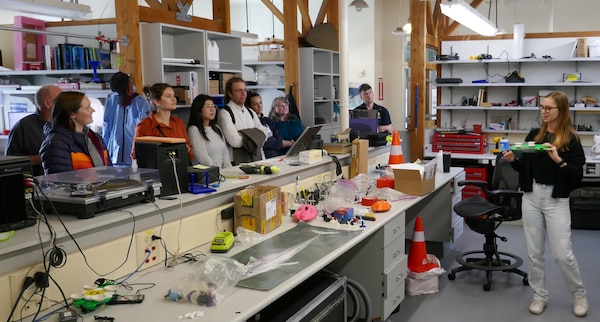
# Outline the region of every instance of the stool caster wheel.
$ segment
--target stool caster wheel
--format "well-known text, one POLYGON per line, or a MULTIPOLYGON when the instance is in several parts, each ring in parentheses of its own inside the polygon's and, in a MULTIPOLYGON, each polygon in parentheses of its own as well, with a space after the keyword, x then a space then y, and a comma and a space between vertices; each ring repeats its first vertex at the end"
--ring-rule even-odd
POLYGON ((489 283, 487 283, 483 285, 483 290, 486 291, 486 292, 491 290, 491 284, 489 283))
POLYGON ((448 275, 448 279, 451 280, 455 280, 456 276, 454 273, 449 273, 448 275))

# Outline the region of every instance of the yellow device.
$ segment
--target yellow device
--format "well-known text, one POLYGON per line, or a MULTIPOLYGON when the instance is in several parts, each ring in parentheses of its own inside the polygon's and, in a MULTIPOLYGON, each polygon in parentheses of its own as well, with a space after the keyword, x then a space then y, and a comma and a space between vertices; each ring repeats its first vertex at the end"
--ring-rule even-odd
POLYGON ((232 232, 219 232, 213 239, 210 248, 211 252, 218 253, 224 253, 229 251, 234 244, 235 238, 232 232))

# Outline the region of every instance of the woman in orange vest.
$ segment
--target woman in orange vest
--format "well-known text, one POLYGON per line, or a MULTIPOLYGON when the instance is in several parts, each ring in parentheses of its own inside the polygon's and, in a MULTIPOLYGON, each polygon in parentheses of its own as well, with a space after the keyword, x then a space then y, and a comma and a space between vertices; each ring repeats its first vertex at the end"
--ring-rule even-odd
POLYGON ((110 165, 107 149, 100 135, 86 127, 93 122, 92 115, 95 110, 92 108, 90 100, 81 92, 67 91, 59 94, 55 99, 51 122, 45 126, 46 137, 41 146, 40 153, 45 174, 55 173, 87 168, 110 165))

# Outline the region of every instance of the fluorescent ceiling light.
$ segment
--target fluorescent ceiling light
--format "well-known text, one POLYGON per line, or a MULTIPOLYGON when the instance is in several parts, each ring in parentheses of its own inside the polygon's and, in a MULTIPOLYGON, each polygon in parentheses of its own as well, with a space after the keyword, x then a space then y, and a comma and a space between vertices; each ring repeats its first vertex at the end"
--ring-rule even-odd
POLYGON ((90 6, 81 4, 56 0, 2 0, 2 9, 35 14, 39 15, 59 17, 64 18, 79 19, 86 18, 91 12, 90 6))
POLYGON ((363 0, 354 0, 350 3, 349 7, 355 7, 356 12, 360 12, 362 9, 367 8, 369 7, 367 3, 363 0))
POLYGON ((440 6, 442 13, 457 22, 479 34, 485 36, 492 36, 496 35, 498 28, 493 23, 478 12, 471 6, 462 0, 442 0, 440 6))

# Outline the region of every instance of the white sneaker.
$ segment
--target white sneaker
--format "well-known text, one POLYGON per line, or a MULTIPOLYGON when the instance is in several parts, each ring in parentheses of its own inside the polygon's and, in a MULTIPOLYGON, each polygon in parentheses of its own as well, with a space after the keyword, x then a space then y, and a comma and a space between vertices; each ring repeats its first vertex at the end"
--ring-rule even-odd
POLYGON ((575 298, 573 310, 574 314, 578 317, 581 317, 586 316, 588 309, 588 304, 587 300, 585 296, 581 297, 575 298))
POLYGON ((530 305, 529 308, 529 312, 532 314, 538 315, 542 313, 544 310, 546 306, 546 302, 542 300, 536 299, 534 299, 530 305))

